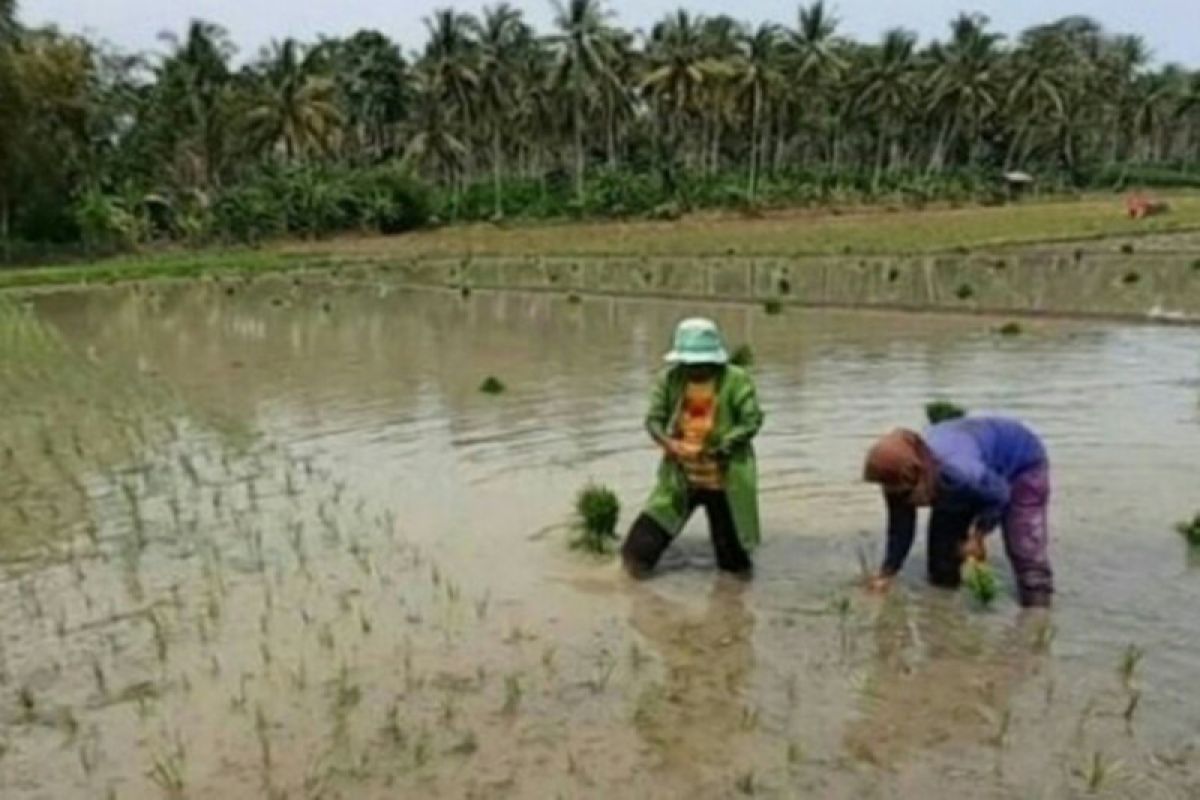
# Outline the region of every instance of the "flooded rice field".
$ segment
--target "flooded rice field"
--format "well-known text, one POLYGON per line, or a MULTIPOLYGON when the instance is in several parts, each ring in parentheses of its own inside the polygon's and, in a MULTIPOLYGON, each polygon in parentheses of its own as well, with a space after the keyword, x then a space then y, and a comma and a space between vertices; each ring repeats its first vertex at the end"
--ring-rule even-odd
POLYGON ((1172 526, 1200 508, 1200 330, 1036 321, 1019 337, 997 336, 998 319, 791 311, 773 318, 756 309, 552 296, 410 292, 380 284, 332 285, 308 278, 221 285, 213 282, 55 294, 0 308, 0 796, 5 798, 182 797, 624 797, 1021 798, 1200 797, 1200 567, 1172 526), (881 552, 883 509, 877 491, 859 482, 862 455, 874 436, 897 424, 918 425, 931 397, 1023 416, 1047 438, 1053 463, 1052 546, 1061 591, 1050 615, 1024 615, 1013 602, 1008 565, 997 559, 1006 592, 990 612, 924 584, 920 543, 898 592, 880 599, 859 589, 860 554, 881 552), (640 425, 649 384, 676 320, 697 311, 717 317, 732 343, 752 343, 766 424, 759 441, 764 537, 755 580, 747 585, 717 576, 702 521, 689 528, 653 581, 634 585, 609 561, 569 550, 571 500, 589 479, 617 490, 626 527, 651 487, 656 457, 640 425), (499 397, 478 392, 489 374, 509 386, 499 397))

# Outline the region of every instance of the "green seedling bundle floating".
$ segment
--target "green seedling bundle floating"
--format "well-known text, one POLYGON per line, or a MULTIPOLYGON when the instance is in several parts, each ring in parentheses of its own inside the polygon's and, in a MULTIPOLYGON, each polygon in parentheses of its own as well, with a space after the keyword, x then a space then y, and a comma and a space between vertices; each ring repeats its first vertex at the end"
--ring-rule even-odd
POLYGON ((945 400, 936 400, 926 404, 926 416, 931 424, 937 424, 944 421, 965 417, 967 413, 966 409, 959 406, 952 402, 945 400))
POLYGON ((999 592, 997 578, 988 563, 972 558, 965 562, 962 572, 962 579, 963 585, 972 598, 982 607, 988 607, 994 602, 999 592))
POLYGON ((490 395, 498 395, 504 393, 507 387, 501 380, 494 376, 488 376, 480 385, 480 392, 490 395))
POLYGON ((617 539, 616 529, 620 511, 620 503, 615 493, 605 486, 594 484, 588 484, 577 495, 575 503, 576 525, 577 536, 571 543, 572 549, 578 549, 597 554, 607 554, 617 539))
POLYGON ((736 366, 744 368, 748 368, 754 365, 756 359, 754 351, 750 345, 746 344, 741 344, 733 352, 730 358, 730 363, 736 366))
POLYGON ((1176 527, 1179 532, 1192 547, 1200 547, 1200 513, 1197 513, 1192 520, 1179 523, 1176 527))

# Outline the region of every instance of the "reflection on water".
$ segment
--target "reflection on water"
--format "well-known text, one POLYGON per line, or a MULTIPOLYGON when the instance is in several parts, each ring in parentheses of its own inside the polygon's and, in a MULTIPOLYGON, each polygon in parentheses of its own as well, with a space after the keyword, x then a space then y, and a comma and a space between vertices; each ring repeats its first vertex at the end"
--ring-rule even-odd
POLYGON ((746 584, 720 576, 715 581, 701 613, 693 615, 684 604, 668 599, 646 583, 633 588, 630 623, 657 655, 665 676, 661 684, 650 683, 640 691, 634 716, 634 727, 660 759, 662 768, 676 777, 691 777, 699 785, 713 782, 713 775, 728 777, 722 785, 728 787, 738 766, 747 763, 740 751, 747 749, 746 734, 757 725, 757 713, 747 694, 747 684, 756 663, 753 646, 754 616, 745 603, 746 584))
POLYGON ((1038 322, 1019 338, 996 337, 992 319, 792 311, 770 319, 757 309, 547 296, 411 293, 383 283, 332 285, 307 277, 222 285, 213 282, 46 295, 29 314, 0 317, 0 502, 0 615, 0 795, 6 797, 183 796, 704 797, 943 797, 1198 796, 1200 773, 1195 687, 1200 679, 1199 574, 1171 525, 1200 506, 1194 467, 1200 447, 1200 330, 1038 322), (891 425, 917 425, 930 397, 1022 415, 1048 440, 1054 464, 1053 551, 1062 590, 1049 620, 1025 618, 1008 596, 989 614, 922 584, 920 555, 893 598, 864 598, 854 585, 858 542, 877 543, 884 510, 876 492, 856 481, 864 447, 891 425), (692 524, 656 581, 632 586, 612 566, 571 554, 564 545, 571 497, 590 478, 612 485, 624 502, 626 524, 651 486, 655 457, 640 425, 646 393, 674 322, 694 312, 716 316, 732 343, 752 343, 767 423, 759 444, 765 542, 752 585, 729 583, 714 574, 702 518, 692 524), (509 385, 500 398, 477 392, 487 374, 509 385), (1145 651, 1128 676, 1118 672, 1129 644, 1145 651))

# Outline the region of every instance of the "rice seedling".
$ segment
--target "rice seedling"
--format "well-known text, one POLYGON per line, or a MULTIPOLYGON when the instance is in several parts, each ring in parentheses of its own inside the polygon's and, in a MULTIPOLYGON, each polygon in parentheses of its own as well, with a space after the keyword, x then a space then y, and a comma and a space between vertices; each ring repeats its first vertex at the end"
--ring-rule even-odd
POLYGON ((641 670, 647 659, 645 654, 636 641, 630 643, 629 650, 629 660, 632 671, 636 673, 641 670))
POLYGON ((356 707, 362 698, 362 689, 356 684, 351 682, 347 665, 343 662, 339 670, 335 695, 335 707, 342 712, 356 707))
POLYGON ((490 604, 490 592, 485 592, 480 598, 476 599, 474 606, 477 620, 482 621, 487 617, 490 604))
POLYGON ((755 363, 756 359, 754 349, 748 344, 741 344, 735 348, 730 358, 730 363, 736 366, 744 368, 752 367, 755 363))
POLYGON ((431 750, 430 734, 426 730, 422 729, 414 741, 413 752, 413 760, 414 764, 417 768, 421 768, 428 762, 431 750))
POLYGON ((36 701, 32 689, 27 685, 23 685, 20 689, 18 695, 18 701, 21 713, 21 720, 26 723, 34 721, 36 717, 36 701))
POLYGON ((476 736, 472 731, 467 731, 456 744, 449 749, 448 753, 452 755, 467 756, 473 755, 478 749, 478 741, 476 736))
POLYGON ((742 710, 740 725, 741 729, 745 731, 753 731, 759 726, 760 711, 755 707, 746 704, 742 710))
POLYGON ((937 424, 941 422, 964 417, 967 413, 965 409, 949 401, 940 399, 929 402, 925 408, 927 418, 930 424, 937 424))
POLYGON ((616 494, 606 487, 589 482, 578 494, 575 501, 575 508, 577 537, 571 541, 571 549, 579 549, 595 554, 608 554, 617 539, 616 529, 620 512, 620 504, 616 494))
POLYGON ((1200 512, 1190 521, 1179 523, 1176 527, 1177 530, 1192 547, 1200 547, 1200 512))
POLYGON ((169 650, 169 645, 164 622, 156 611, 152 610, 147 613, 147 618, 152 628, 156 654, 160 663, 165 663, 167 659, 169 650))
POLYGON ((1130 644, 1123 652, 1118 668, 1118 672, 1122 681, 1126 688, 1132 689, 1137 670, 1144 657, 1145 653, 1140 647, 1135 644, 1130 644))
POLYGON ((793 707, 797 704, 798 696, 799 677, 796 673, 792 673, 787 678, 785 686, 785 692, 789 707, 793 707))
POLYGON ((182 757, 177 753, 155 755, 148 777, 172 800, 181 800, 185 795, 185 786, 184 765, 182 757))
POLYGON ((385 736, 393 745, 399 748, 403 748, 406 742, 406 737, 401 722, 401 709, 399 700, 397 698, 389 707, 386 713, 385 722, 382 729, 385 736))
POLYGON ((98 659, 93 658, 91 662, 91 667, 97 690, 101 696, 107 696, 107 680, 103 668, 98 659))
POLYGON ((980 606, 985 608, 991 605, 997 597, 999 592, 997 580, 993 571, 987 563, 970 557, 963 565, 962 576, 962 584, 973 600, 980 606))
POLYGON ((1111 779, 1120 770, 1120 762, 1108 760, 1098 749, 1092 755, 1085 766, 1075 771, 1083 780, 1088 794, 1098 794, 1111 779))
POLYGON ((860 579, 864 584, 868 582, 874 574, 874 570, 872 565, 873 561, 868 546, 865 542, 860 541, 856 547, 856 553, 859 569, 860 579))
POLYGON ((261 758, 264 770, 269 770, 271 766, 271 750, 269 736, 269 725, 261 704, 257 704, 255 714, 255 731, 259 742, 260 748, 261 758))
POLYGON ((617 666, 617 660, 606 651, 602 651, 598 656, 592 677, 586 683, 589 689, 595 694, 600 694, 606 689, 617 666))
POLYGON ((757 782, 755 773, 752 769, 738 776, 735 782, 735 787, 740 794, 747 796, 754 796, 757 792, 757 782))
POLYGON ((1128 700, 1125 708, 1121 714, 1125 722, 1127 730, 1132 732, 1133 721, 1139 707, 1142 696, 1141 690, 1134 689, 1130 691, 1128 700))
POLYGON ((72 742, 77 736, 79 729, 79 723, 73 711, 69 708, 64 708, 59 713, 57 723, 58 727, 64 732, 68 743, 72 742))
POLYGON ((1034 652, 1043 654, 1048 652, 1057 634, 1057 629, 1048 619, 1042 620, 1035 632, 1033 640, 1033 648, 1034 652))
POLYGON ((498 378, 494 376, 487 376, 480 385, 479 390, 481 393, 494 396, 504 393, 508 387, 498 378))
POLYGON ((523 695, 523 691, 519 674, 510 674, 505 677, 504 685, 505 697, 502 709, 502 713, 507 716, 515 715, 519 709, 523 695))

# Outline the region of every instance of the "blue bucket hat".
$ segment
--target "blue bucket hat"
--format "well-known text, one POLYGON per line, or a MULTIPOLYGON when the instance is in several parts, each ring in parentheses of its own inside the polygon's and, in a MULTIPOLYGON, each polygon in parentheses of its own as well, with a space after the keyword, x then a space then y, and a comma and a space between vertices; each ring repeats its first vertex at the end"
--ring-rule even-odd
POLYGON ((729 357, 717 325, 710 320, 703 318, 692 318, 684 320, 677 325, 674 335, 673 348, 663 359, 669 363, 689 365, 702 364, 714 364, 723 365, 728 363, 729 357))

